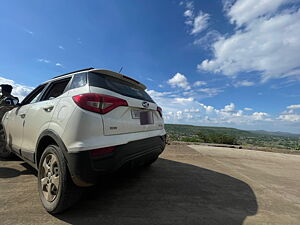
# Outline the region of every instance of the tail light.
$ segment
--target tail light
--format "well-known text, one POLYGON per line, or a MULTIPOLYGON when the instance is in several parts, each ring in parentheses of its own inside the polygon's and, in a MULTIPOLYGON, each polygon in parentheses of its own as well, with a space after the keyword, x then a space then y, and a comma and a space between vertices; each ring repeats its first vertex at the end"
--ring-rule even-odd
POLYGON ((157 107, 157 111, 158 111, 161 117, 163 117, 162 112, 162 108, 161 107, 157 107))
POLYGON ((127 101, 122 99, 111 96, 99 94, 91 93, 86 93, 88 94, 84 94, 78 95, 73 97, 74 102, 80 107, 86 110, 102 114, 105 114, 120 106, 128 106, 128 105, 127 101))
POLYGON ((112 152, 115 148, 115 146, 111 146, 111 147, 102 148, 91 150, 91 155, 94 157, 107 154, 112 153, 112 152))

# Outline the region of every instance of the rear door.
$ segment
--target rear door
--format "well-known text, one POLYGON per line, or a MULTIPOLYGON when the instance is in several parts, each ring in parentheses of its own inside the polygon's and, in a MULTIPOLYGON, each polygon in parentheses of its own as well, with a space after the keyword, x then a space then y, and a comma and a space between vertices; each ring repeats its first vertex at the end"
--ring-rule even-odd
POLYGON ((120 79, 102 74, 94 73, 89 73, 89 82, 91 93, 98 93, 116 97, 127 101, 128 106, 120 106, 107 113, 102 115, 104 130, 104 135, 111 135, 138 132, 143 132, 163 129, 163 120, 160 114, 157 110, 158 106, 144 90, 138 86, 120 79))
POLYGON ((39 102, 32 104, 28 111, 26 115, 26 119, 24 125, 23 139, 22 146, 22 151, 29 153, 34 153, 36 146, 37 141, 41 133, 48 128, 52 118, 53 113, 57 106, 60 99, 59 97, 63 94, 71 78, 67 78, 55 81, 50 83, 44 93, 39 102))

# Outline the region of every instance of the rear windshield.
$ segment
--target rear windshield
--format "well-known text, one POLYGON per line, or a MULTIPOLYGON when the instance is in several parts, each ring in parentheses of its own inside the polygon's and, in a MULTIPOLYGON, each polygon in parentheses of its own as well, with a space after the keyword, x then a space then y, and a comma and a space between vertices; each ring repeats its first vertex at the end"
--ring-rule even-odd
POLYGON ((96 73, 89 73, 88 76, 89 81, 89 85, 92 86, 102 88, 119 93, 119 94, 138 99, 143 100, 150 102, 154 102, 148 94, 141 88, 137 87, 132 84, 127 82, 107 75, 96 73))

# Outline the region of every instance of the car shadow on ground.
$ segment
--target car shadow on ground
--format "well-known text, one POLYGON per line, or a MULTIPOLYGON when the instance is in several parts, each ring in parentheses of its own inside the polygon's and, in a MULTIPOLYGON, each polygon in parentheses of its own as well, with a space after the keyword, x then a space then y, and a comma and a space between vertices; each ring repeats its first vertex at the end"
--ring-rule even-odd
POLYGON ((247 216, 255 215, 258 207, 255 195, 249 185, 233 177, 213 171, 188 164, 162 159, 160 159, 150 167, 136 172, 119 173, 110 178, 105 178, 97 185, 87 190, 84 197, 77 205, 65 212, 55 216, 61 220, 73 224, 140 224, 176 224, 224 224, 241 225, 247 216))
MULTIPOLYGON (((13 168, 11 168, 0 166, 0 178, 11 178, 23 175, 33 175, 37 176, 37 171, 29 165, 26 163, 23 162, 19 164, 21 165, 26 169, 21 171, 13 168)), ((15 157, 11 158, 13 159, 4 159, 0 158, 0 162, 3 161, 21 161, 19 158, 15 157)))

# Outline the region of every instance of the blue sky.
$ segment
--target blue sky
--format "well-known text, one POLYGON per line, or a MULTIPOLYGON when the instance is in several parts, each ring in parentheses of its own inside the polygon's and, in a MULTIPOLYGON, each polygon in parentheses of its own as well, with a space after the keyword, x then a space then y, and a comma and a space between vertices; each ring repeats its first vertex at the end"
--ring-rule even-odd
POLYGON ((119 0, 101 1, 47 1, 30 0, 26 1, 8 1, 2 4, 0 10, 0 63, 0 82, 13 84, 15 88, 14 94, 24 97, 34 86, 56 75, 87 67, 103 68, 117 71, 123 66, 123 73, 146 84, 148 92, 164 110, 165 120, 169 123, 235 127, 245 129, 260 129, 300 133, 300 93, 299 89, 300 79, 300 21, 299 0, 263 0, 259 1, 245 0, 187 1, 146 1, 139 0, 123 1, 119 0))

